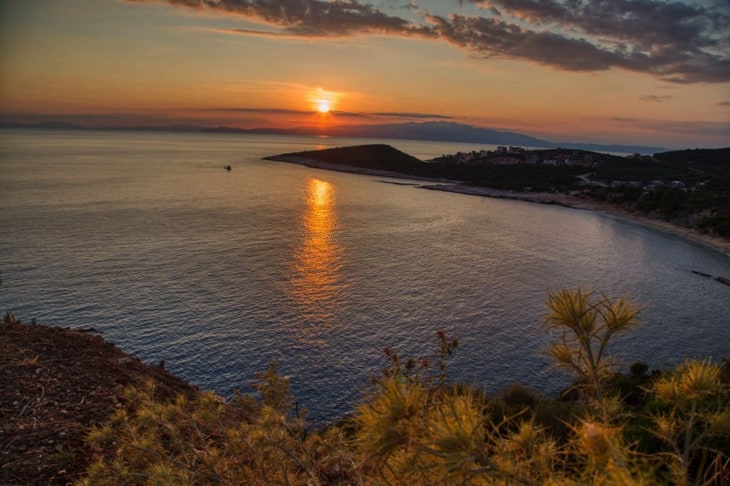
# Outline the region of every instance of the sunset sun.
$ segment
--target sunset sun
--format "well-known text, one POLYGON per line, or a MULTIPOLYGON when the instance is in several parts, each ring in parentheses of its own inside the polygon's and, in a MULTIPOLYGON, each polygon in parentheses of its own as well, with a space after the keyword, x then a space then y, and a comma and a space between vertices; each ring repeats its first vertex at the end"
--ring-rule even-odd
POLYGON ((320 121, 329 120, 329 116, 334 114, 333 110, 337 107, 341 94, 341 93, 324 89, 320 87, 318 87, 308 91, 305 96, 306 101, 313 112, 319 116, 320 121))
POLYGON ((317 101, 317 111, 321 114, 326 114, 330 112, 331 108, 331 104, 329 100, 322 99, 317 101))

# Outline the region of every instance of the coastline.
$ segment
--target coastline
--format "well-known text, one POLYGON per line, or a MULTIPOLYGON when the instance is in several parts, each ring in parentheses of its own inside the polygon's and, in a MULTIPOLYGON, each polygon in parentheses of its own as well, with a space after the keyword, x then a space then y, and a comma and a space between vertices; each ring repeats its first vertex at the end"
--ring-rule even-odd
POLYGON ((562 206, 567 208, 592 211, 606 214, 616 218, 624 220, 687 239, 730 256, 730 241, 716 236, 701 233, 693 229, 676 225, 669 222, 650 218, 636 214, 610 204, 598 202, 563 194, 547 193, 524 193, 466 185, 459 183, 422 186, 419 188, 470 195, 516 200, 541 204, 562 206))
POLYGON ((292 163, 318 169, 357 174, 402 179, 433 183, 417 185, 417 188, 485 197, 515 200, 540 204, 555 205, 573 209, 592 211, 602 213, 656 230, 677 236, 712 249, 730 257, 730 240, 715 236, 701 233, 694 229, 676 225, 666 221, 659 220, 636 214, 610 204, 587 200, 564 194, 548 193, 533 193, 519 192, 466 185, 458 181, 438 179, 422 178, 394 172, 361 168, 324 162, 308 158, 284 155, 276 155, 263 158, 267 160, 292 163))
POLYGON ((364 168, 330 163, 308 158, 286 155, 276 155, 272 156, 263 157, 264 160, 291 163, 317 169, 327 170, 362 175, 376 176, 424 182, 445 183, 457 183, 451 180, 430 178, 413 176, 397 172, 364 168))

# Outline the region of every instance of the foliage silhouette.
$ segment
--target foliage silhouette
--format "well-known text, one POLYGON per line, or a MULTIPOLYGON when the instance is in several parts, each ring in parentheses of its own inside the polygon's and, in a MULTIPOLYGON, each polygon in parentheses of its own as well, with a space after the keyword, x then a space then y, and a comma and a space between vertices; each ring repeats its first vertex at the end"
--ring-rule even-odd
POLYGON ((729 366, 689 360, 670 372, 648 374, 646 364, 634 364, 629 375, 613 374, 607 349, 612 337, 637 325, 635 307, 623 299, 614 300, 579 289, 549 295, 546 327, 559 335, 550 352, 558 364, 572 371, 582 395, 577 402, 553 401, 515 384, 499 397, 492 397, 474 387, 448 381, 448 358, 459 343, 442 332, 438 333, 437 364, 433 369, 427 359, 401 358, 395 350, 385 349, 387 365, 367 390, 352 417, 318 431, 309 429, 306 422, 306 411, 293 412, 288 379, 280 376, 275 363, 256 375, 255 395, 239 395, 227 404, 207 391, 192 399, 181 397, 165 401, 156 400, 152 384, 125 391, 126 404, 112 415, 111 420, 90 432, 88 440, 99 454, 82 484, 130 484, 451 485, 559 485, 727 484, 729 478, 730 420, 729 366), (631 403, 610 395, 630 391, 631 403))

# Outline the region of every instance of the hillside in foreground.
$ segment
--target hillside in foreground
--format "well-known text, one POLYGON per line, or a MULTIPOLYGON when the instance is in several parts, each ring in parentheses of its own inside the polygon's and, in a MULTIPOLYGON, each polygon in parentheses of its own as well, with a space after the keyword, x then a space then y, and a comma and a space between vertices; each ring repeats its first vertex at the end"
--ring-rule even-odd
POLYGON ((730 478, 730 398, 728 362, 685 361, 672 370, 648 372, 648 365, 634 362, 627 375, 614 372, 611 358, 604 353, 614 335, 628 332, 639 323, 633 303, 579 290, 562 290, 549 296, 545 329, 557 334, 547 350, 557 365, 571 371, 577 381, 557 399, 543 397, 517 384, 493 397, 481 388, 448 380, 448 361, 459 342, 439 330, 437 353, 431 357, 401 357, 394 348, 383 351, 388 362, 347 418, 322 429, 312 429, 289 391, 289 379, 278 374, 276 362, 255 376, 254 395, 239 395, 227 402, 208 392, 201 392, 157 367, 145 366, 100 338, 83 332, 33 325, 21 325, 9 312, 0 326, 0 448, 3 458, 0 473, 1 484, 76 484, 81 485, 154 484, 341 485, 512 484, 725 484, 730 478))
POLYGON ((158 366, 147 366, 92 332, 80 332, 65 328, 22 324, 7 316, 5 322, 0 323, 0 452, 0 484, 9 485, 38 484, 68 484, 78 480, 92 461, 93 452, 84 441, 92 426, 103 424, 115 410, 122 406, 124 387, 140 386, 151 379, 156 385, 159 399, 180 394, 194 396, 198 393, 196 388, 158 366))

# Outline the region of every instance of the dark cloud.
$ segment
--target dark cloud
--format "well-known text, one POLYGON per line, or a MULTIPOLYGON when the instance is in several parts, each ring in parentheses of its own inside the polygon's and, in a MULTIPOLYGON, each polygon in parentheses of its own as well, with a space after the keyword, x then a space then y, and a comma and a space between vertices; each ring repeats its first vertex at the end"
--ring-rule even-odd
POLYGON ((306 111, 306 110, 281 109, 265 108, 238 107, 225 107, 221 108, 200 108, 196 110, 189 110, 191 111, 214 112, 234 112, 257 113, 280 114, 294 114, 298 115, 311 113, 315 110, 306 111))
MULTIPOLYGON (((371 113, 365 112, 351 112, 334 110, 330 112, 333 116, 341 117, 364 118, 386 117, 420 119, 452 119, 452 117, 446 115, 423 113, 401 112, 375 112, 371 113)), ((203 108, 196 110, 187 110, 190 111, 215 112, 233 112, 250 113, 273 114, 285 114, 308 115, 314 112, 314 110, 301 110, 268 108, 241 107, 203 108)))
MULTIPOLYGON (((258 20, 283 27, 289 32, 305 36, 346 36, 360 33, 427 36, 432 34, 429 29, 397 16, 387 15, 373 6, 354 0, 340 0, 331 2, 324 0, 167 0, 170 4, 197 9, 208 9, 258 20)), ((145 0, 131 0, 145 4, 145 0)))
MULTIPOLYGON (((478 15, 456 15, 442 16, 431 14, 414 2, 408 3, 408 11, 420 18, 419 22, 385 13, 374 6, 359 0, 165 0, 171 4, 189 8, 212 10, 275 26, 281 29, 278 33, 233 28, 230 32, 249 35, 292 35, 310 37, 338 37, 362 34, 378 34, 443 40, 480 58, 503 58, 529 61, 568 71, 598 71, 617 68, 646 73, 671 83, 730 82, 730 6, 725 2, 699 2, 652 0, 467 0, 480 7, 478 15)), ((129 0, 142 3, 153 0, 129 0)))
POLYGON ((267 37, 280 38, 295 38, 300 36, 298 36, 279 31, 275 32, 251 29, 236 28, 234 29, 205 29, 211 31, 232 34, 251 36, 267 37))
POLYGON ((370 114, 357 112, 348 112, 335 110, 329 111, 329 113, 339 118, 343 117, 352 118, 370 118, 371 116, 370 114))
MULTIPOLYGON (((11 123, 30 124, 53 122, 63 122, 90 128, 102 128, 172 126, 214 126, 225 123, 226 119, 212 119, 208 117, 194 114, 191 116, 174 112, 161 112, 159 113, 112 113, 98 114, 76 113, 53 114, 33 113, 0 113, 0 121, 11 123)), ((253 117, 238 116, 236 120, 237 123, 253 123, 258 120, 253 117)))
POLYGON ((371 114, 376 116, 393 117, 406 118, 413 119, 451 119, 454 117, 444 115, 434 114, 411 113, 397 112, 378 112, 371 114))
POLYGON ((730 107, 730 101, 721 101, 723 102, 718 102, 717 105, 720 106, 726 107, 730 107))
POLYGON ((492 18, 453 15, 448 19, 437 16, 428 16, 428 20, 445 40, 460 47, 465 48, 482 57, 489 58, 494 57, 523 59, 572 71, 596 71, 608 69, 619 62, 620 58, 614 53, 600 48, 583 39, 574 39, 552 32, 539 32, 527 29, 520 26, 492 18))
POLYGON ((666 95, 644 95, 639 97, 640 101, 659 102, 663 102, 672 99, 672 96, 666 95))
POLYGON ((730 80, 730 9, 727 4, 717 3, 713 6, 703 6, 695 2, 691 4, 677 1, 647 0, 472 0, 471 3, 498 7, 503 15, 528 26, 533 31, 558 32, 560 37, 585 40, 604 54, 605 66, 652 73, 665 80, 678 83, 703 81, 721 82, 730 80))
MULTIPOLYGON (((703 32, 711 20, 703 9, 698 6, 677 2, 669 2, 654 0, 569 0, 565 1, 549 0, 490 0, 489 4, 496 5, 512 16, 536 26, 559 26, 565 29, 574 29, 596 36, 604 36, 613 43, 627 42, 634 46, 639 45, 643 47, 684 44, 694 46, 705 43, 703 32)), ((472 3, 488 3, 482 1, 472 3)))
MULTIPOLYGON (((202 108, 195 111, 204 112, 218 112, 241 113, 252 113, 274 115, 310 115, 317 112, 316 110, 298 110, 290 109, 268 108, 242 107, 234 107, 232 108, 202 108)), ((334 116, 342 118, 362 118, 373 117, 375 114, 351 112, 333 110, 328 113, 334 116)))

